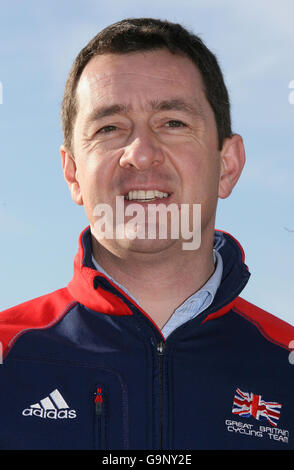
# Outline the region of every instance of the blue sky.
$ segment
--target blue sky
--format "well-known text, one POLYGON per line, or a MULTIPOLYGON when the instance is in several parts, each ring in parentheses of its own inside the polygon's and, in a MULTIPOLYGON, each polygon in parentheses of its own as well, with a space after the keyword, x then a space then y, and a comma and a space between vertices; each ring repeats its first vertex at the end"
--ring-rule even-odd
POLYGON ((294 4, 291 0, 277 1, 195 0, 170 1, 110 0, 106 2, 90 0, 68 2, 64 0, 39 1, 3 0, 0 6, 0 81, 3 87, 3 101, 0 105, 0 147, 1 169, 0 202, 0 283, 1 289, 0 310, 65 286, 72 277, 73 261, 80 232, 88 223, 83 209, 73 204, 62 174, 59 147, 63 140, 60 122, 60 107, 66 78, 72 63, 78 53, 98 31, 109 24, 126 17, 149 16, 179 22, 199 35, 218 57, 231 98, 233 131, 242 135, 245 145, 247 160, 241 179, 229 199, 219 201, 216 227, 229 232, 239 240, 245 251, 247 263, 252 274, 248 285, 243 292, 243 297, 294 325, 294 316, 292 294, 294 275, 293 251, 294 235, 294 144, 294 105, 289 102, 290 83, 294 78, 294 30, 293 26, 294 4))

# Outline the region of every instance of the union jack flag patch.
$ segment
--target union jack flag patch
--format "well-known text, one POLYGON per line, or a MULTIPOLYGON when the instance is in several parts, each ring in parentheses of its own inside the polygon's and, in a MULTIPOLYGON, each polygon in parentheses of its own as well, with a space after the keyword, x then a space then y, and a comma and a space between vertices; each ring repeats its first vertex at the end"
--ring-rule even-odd
POLYGON ((233 413, 246 418, 253 417, 258 420, 262 419, 266 420, 273 426, 277 426, 277 423, 280 417, 280 412, 282 405, 276 402, 266 402, 263 400, 261 395, 254 394, 250 392, 243 392, 237 387, 233 402, 232 414, 233 413))

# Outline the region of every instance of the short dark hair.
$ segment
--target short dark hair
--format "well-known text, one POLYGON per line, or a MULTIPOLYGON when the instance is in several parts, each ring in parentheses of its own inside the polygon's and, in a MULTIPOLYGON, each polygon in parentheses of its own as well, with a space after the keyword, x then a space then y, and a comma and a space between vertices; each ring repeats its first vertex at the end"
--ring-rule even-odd
POLYGON ((76 89, 83 70, 87 64, 93 57, 107 53, 124 54, 133 52, 154 50, 166 48, 172 53, 185 55, 193 61, 200 71, 204 85, 206 97, 214 113, 218 135, 219 150, 221 149, 225 138, 232 136, 229 95, 224 80, 223 75, 215 55, 210 51, 199 37, 189 31, 179 24, 152 18, 128 18, 115 23, 107 27, 97 34, 78 54, 72 66, 67 79, 62 104, 61 115, 65 146, 73 153, 72 139, 74 126, 78 110, 78 105, 76 97, 76 89))

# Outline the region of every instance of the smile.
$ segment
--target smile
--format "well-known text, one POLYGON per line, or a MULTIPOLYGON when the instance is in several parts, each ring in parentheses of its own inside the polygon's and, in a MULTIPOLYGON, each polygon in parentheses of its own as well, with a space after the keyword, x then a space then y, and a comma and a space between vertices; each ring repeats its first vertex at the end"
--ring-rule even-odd
POLYGON ((157 199, 160 199, 167 198, 170 194, 166 192, 162 192, 158 190, 138 190, 134 189, 136 190, 131 190, 125 195, 125 199, 128 200, 150 201, 157 199))

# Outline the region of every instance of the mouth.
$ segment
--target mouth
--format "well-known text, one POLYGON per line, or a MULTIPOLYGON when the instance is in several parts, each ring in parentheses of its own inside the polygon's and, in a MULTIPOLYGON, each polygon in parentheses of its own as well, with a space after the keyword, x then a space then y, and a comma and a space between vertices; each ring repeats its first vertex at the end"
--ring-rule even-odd
POLYGON ((124 195, 124 199, 127 201, 148 202, 156 201, 160 200, 164 200, 170 197, 171 193, 160 191, 156 189, 152 190, 133 189, 135 190, 132 190, 128 191, 128 193, 124 195))

